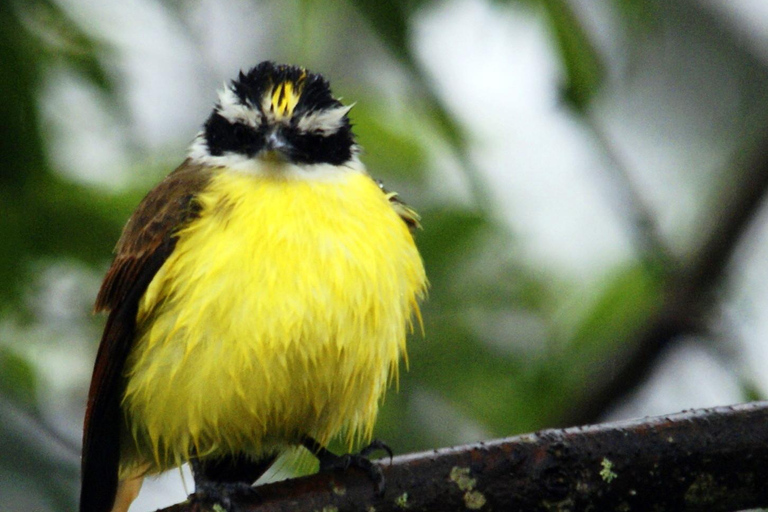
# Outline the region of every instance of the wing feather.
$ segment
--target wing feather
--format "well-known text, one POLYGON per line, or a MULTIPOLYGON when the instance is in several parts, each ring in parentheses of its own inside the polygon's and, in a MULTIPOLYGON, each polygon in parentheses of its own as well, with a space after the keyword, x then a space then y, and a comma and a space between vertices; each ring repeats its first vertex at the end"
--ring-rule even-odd
POLYGON ((412 233, 418 229, 421 229, 420 216, 414 209, 410 207, 400 198, 398 193, 388 191, 380 180, 375 180, 379 187, 386 196, 395 212, 399 215, 406 224, 412 233))
POLYGON ((198 214, 194 197, 207 183, 211 175, 210 168, 191 165, 186 161, 152 190, 142 201, 126 225, 116 247, 114 260, 103 282, 96 301, 95 311, 110 311, 98 351, 90 388, 84 428, 80 512, 110 512, 117 490, 120 453, 120 426, 123 420, 120 406, 123 384, 124 365, 134 340, 139 301, 157 272, 174 249, 176 241, 174 233, 198 214))

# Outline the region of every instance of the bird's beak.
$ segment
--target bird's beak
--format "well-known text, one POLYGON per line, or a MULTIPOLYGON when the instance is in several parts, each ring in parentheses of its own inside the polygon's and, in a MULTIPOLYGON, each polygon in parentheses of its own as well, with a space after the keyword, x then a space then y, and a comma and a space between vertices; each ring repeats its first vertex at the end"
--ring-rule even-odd
POLYGON ((268 134, 263 152, 263 158, 272 161, 284 161, 288 160, 291 147, 289 143, 278 129, 275 129, 268 134))

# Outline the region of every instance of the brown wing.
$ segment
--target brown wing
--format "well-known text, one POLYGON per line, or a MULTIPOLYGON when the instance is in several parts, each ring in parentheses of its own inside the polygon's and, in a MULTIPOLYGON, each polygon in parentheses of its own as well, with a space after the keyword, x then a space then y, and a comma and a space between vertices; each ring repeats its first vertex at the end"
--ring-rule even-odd
POLYGON ((385 194, 395 212, 399 215, 408 226, 412 233, 416 230, 421 228, 420 220, 421 218, 417 212, 412 208, 408 206, 405 202, 401 200, 397 192, 389 192, 380 180, 375 180, 379 187, 385 194))
POLYGON ((134 339, 138 304, 148 285, 173 250, 176 242, 175 231, 197 215, 194 197, 210 180, 210 168, 191 165, 186 161, 158 185, 145 197, 129 220, 117 245, 115 258, 105 278, 96 301, 95 311, 105 310, 110 312, 98 351, 90 388, 84 428, 80 512, 110 512, 117 490, 120 447, 120 425, 123 420, 120 408, 123 384, 122 377, 125 362, 134 339))

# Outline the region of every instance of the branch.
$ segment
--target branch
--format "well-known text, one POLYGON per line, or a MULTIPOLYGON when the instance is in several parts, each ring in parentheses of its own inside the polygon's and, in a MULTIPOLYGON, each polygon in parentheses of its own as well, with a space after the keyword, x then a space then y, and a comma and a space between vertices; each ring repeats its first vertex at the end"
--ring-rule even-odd
POLYGON ((589 129, 599 149, 607 160, 612 173, 608 177, 608 184, 611 190, 609 195, 617 215, 625 219, 631 240, 637 248, 641 262, 648 263, 652 270, 660 269, 666 272, 671 271, 679 264, 676 257, 672 252, 659 229, 658 223, 652 210, 646 201, 624 160, 615 146, 611 138, 595 115, 594 109, 585 109, 581 119, 583 126, 589 129))
MULTIPOLYGON (((391 465, 381 462, 387 481, 385 496, 375 498, 371 481, 360 472, 325 473, 264 485, 257 488, 259 496, 238 503, 244 512, 267 512, 313 510, 399 512, 437 510, 496 510, 519 511, 557 510, 622 510, 731 511, 768 505, 768 402, 683 412, 670 416, 558 430, 550 430, 484 443, 396 457, 391 465)), ((198 506, 185 503, 168 508, 162 512, 199 512, 198 506)))

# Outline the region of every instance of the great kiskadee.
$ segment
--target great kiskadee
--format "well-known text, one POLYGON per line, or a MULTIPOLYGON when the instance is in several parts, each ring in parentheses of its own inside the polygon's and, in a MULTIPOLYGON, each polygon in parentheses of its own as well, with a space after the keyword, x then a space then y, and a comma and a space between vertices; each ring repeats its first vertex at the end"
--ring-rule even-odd
POLYGON ((332 96, 327 80, 302 68, 263 62, 226 86, 183 163, 145 197, 126 224, 96 302, 96 311, 109 311, 92 378, 85 421, 80 512, 125 511, 137 492, 143 478, 191 462, 197 487, 250 486, 287 447, 306 446, 329 468, 334 456, 325 447, 334 436, 344 432, 348 443, 370 440, 381 397, 397 373, 408 330, 426 288, 425 272, 411 232, 418 224, 418 215, 368 175, 359 157, 346 106, 332 96))

